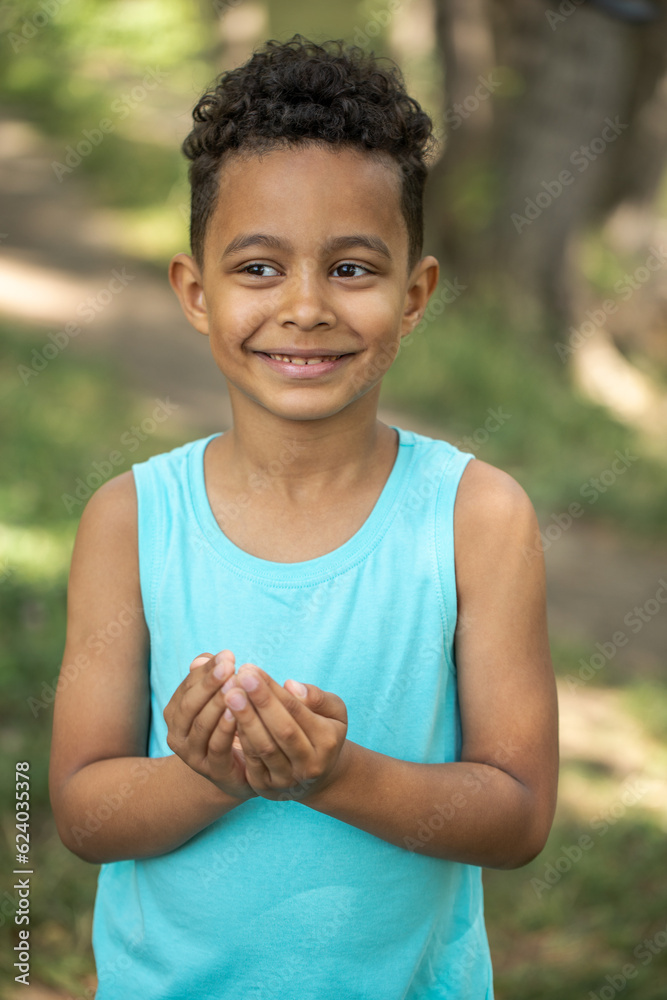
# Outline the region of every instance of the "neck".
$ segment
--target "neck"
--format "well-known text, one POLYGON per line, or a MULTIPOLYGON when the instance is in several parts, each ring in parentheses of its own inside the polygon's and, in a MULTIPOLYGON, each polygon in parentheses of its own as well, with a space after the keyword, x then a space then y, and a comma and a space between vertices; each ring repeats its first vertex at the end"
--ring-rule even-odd
POLYGON ((329 417, 312 420, 291 420, 277 416, 230 389, 234 426, 219 439, 219 453, 224 452, 225 467, 240 486, 251 482, 254 475, 270 480, 273 494, 286 503, 304 501, 339 496, 364 480, 378 463, 385 461, 389 451, 395 457, 395 433, 377 418, 377 391, 371 390, 342 411, 329 417))

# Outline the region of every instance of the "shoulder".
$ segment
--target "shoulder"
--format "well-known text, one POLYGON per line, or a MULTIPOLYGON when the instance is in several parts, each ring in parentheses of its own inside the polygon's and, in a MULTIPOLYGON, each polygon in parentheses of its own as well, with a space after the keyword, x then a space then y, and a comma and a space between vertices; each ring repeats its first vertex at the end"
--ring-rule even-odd
POLYGON ((532 503, 523 487, 510 475, 504 471, 479 459, 471 459, 463 472, 457 493, 456 512, 461 518, 482 517, 493 519, 516 515, 525 517, 535 513, 532 503))
POLYGON ((454 559, 459 612, 461 619, 468 625, 485 623, 490 626, 505 620, 539 622, 542 629, 546 610, 546 571, 538 519, 532 503, 523 487, 509 474, 480 460, 470 460, 459 482, 454 514, 454 559))
POLYGON ((137 523, 137 495, 133 471, 127 471, 109 480, 99 487, 87 503, 80 520, 77 539, 79 544, 89 541, 96 544, 103 542, 121 542, 136 549, 137 523))
POLYGON ((108 480, 97 489, 86 505, 82 518, 93 519, 103 514, 115 520, 122 521, 136 517, 137 507, 137 495, 133 471, 129 470, 108 480))
POLYGON ((132 469, 111 478, 98 488, 86 505, 81 520, 81 526, 101 520, 116 528, 131 527, 136 528, 139 508, 139 497, 143 491, 155 489, 158 482, 169 494, 173 493, 174 484, 187 479, 187 467, 193 451, 204 448, 215 435, 188 442, 165 452, 159 453, 143 461, 135 463, 132 469))
POLYGON ((497 556, 511 548, 533 546, 539 536, 539 524, 533 504, 523 487, 508 473, 481 460, 474 459, 469 461, 462 475, 457 492, 454 515, 456 543, 458 547, 473 551, 480 550, 497 556))
MULTIPOLYGON (((133 473, 129 471, 116 476, 100 486, 87 503, 80 520, 71 561, 68 592, 68 635, 81 637, 93 633, 91 621, 103 625, 125 601, 141 607, 139 571, 137 517, 137 504, 133 473)), ((143 619, 137 619, 137 630, 144 629, 143 619)))
POLYGON ((117 539, 123 552, 137 553, 141 509, 151 517, 165 505, 171 505, 187 488, 193 457, 203 454, 208 443, 220 435, 214 434, 178 446, 168 451, 156 454, 143 461, 134 463, 132 469, 113 477, 102 484, 88 501, 81 517, 77 537, 84 546, 92 539, 91 544, 117 539))

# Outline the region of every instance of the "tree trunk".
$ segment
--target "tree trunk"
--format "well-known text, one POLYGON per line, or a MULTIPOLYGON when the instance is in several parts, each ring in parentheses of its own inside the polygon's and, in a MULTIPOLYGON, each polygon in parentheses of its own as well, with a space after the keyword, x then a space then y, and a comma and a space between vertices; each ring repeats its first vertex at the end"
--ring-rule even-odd
POLYGON ((445 142, 444 153, 433 169, 429 183, 429 208, 426 221, 427 236, 438 248, 440 255, 461 279, 468 283, 473 263, 478 254, 477 238, 484 225, 483 211, 478 188, 484 184, 484 173, 491 153, 493 114, 493 104, 490 99, 494 80, 488 80, 495 67, 494 43, 485 0, 450 0, 436 4, 436 31, 445 66, 446 108, 443 127, 438 130, 445 142), (485 99, 477 99, 475 92, 477 87, 485 99), (487 79, 486 87, 479 81, 487 79))
POLYGON ((494 227, 495 250, 511 296, 528 299, 527 306, 538 306, 556 320, 568 318, 571 293, 567 251, 574 233, 592 216, 605 178, 606 161, 614 144, 623 144, 629 127, 628 110, 632 70, 631 27, 608 17, 585 5, 552 31, 545 19, 542 28, 547 56, 526 83, 526 92, 516 104, 500 160, 501 190, 494 227))
POLYGON ((493 286, 515 328, 554 332, 570 319, 576 273, 571 263, 577 235, 593 220, 600 222, 620 201, 635 200, 645 206, 655 199, 667 155, 667 87, 657 85, 667 74, 667 28, 664 14, 658 23, 643 27, 611 17, 590 3, 547 6, 530 0, 436 0, 438 40, 445 66, 447 101, 445 149, 432 174, 427 197, 427 233, 446 267, 471 287, 493 286), (490 80, 485 94, 479 78, 490 80))

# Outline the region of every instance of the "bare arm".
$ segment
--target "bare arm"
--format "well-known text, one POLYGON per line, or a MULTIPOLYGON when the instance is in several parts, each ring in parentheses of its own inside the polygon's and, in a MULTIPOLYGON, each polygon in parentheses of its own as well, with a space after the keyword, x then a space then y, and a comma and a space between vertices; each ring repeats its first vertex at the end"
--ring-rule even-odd
POLYGON ((546 842, 555 811, 558 765, 556 690, 547 637, 544 565, 536 516, 527 495, 512 478, 484 462, 472 460, 461 478, 455 508, 455 542, 459 616, 455 643, 463 739, 460 763, 422 764, 398 760, 345 741, 336 778, 320 792, 303 799, 304 804, 356 826, 394 844, 432 856, 493 868, 521 867, 538 854, 546 842))
POLYGON ((125 473, 102 486, 88 503, 81 520, 74 549, 69 582, 67 640, 55 702, 49 781, 51 801, 58 832, 65 846, 85 860, 96 863, 158 855, 173 850, 244 800, 229 796, 174 755, 158 758, 148 758, 149 693, 147 664, 149 641, 142 606, 138 569, 136 492, 132 473, 125 473))

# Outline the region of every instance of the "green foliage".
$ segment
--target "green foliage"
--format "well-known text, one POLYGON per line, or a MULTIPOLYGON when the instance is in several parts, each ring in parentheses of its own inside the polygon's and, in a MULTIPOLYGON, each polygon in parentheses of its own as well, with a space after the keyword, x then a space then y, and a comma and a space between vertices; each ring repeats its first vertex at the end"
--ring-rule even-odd
POLYGON ((662 684, 646 682, 634 684, 628 688, 625 694, 624 704, 628 711, 635 716, 642 726, 642 728, 656 740, 664 741, 667 730, 667 684, 663 680, 662 684))
MULTIPOLYGON (((573 502, 581 505, 581 519, 607 519, 639 533, 667 534, 667 470, 663 462, 646 453, 634 432, 610 418, 606 411, 574 393, 559 362, 522 347, 489 307, 460 300, 444 307, 444 311, 408 338, 383 381, 383 404, 399 407, 445 429, 449 441, 513 475, 523 485, 541 514, 563 514, 573 502), (628 466, 609 483, 617 451, 628 454, 628 466)), ((440 301, 436 290, 432 303, 440 301)))
MULTIPOLYGON (((108 361, 83 360, 78 353, 55 357, 40 374, 24 384, 17 366, 30 363, 32 347, 42 348, 46 337, 42 331, 0 325, 0 345, 5 362, 0 373, 0 421, 13 432, 0 437, 0 462, 4 471, 0 493, 0 687, 0 798, 4 836, 0 853, 4 872, 14 870, 13 763, 24 760, 30 763, 31 803, 31 859, 35 873, 31 885, 32 977, 81 997, 92 983, 93 965, 90 934, 97 867, 80 861, 63 847, 55 829, 48 798, 48 766, 53 698, 64 647, 67 575, 76 526, 85 503, 75 496, 77 480, 84 480, 116 449, 124 460, 114 467, 113 474, 125 472, 133 462, 181 443, 168 420, 142 442, 123 448, 120 438, 154 409, 124 390, 122 380, 108 361), (65 506, 62 495, 72 496, 75 503, 65 506)), ((0 955, 0 971, 8 981, 14 980, 13 959, 6 948, 0 955)), ((9 906, 3 906, 0 921, 11 922, 9 906)), ((19 941, 12 923, 11 945, 19 941)))
MULTIPOLYGON (((98 868, 74 857, 60 843, 49 808, 47 782, 52 703, 64 644, 67 572, 83 500, 64 501, 146 413, 145 404, 130 394, 109 361, 84 360, 79 352, 57 357, 25 386, 16 370, 46 341, 44 332, 17 327, 0 329, 4 363, 0 376, 0 418, 13 432, 0 438, 0 630, 0 797, 3 831, 1 858, 5 873, 13 869, 13 764, 30 760, 32 789, 31 856, 36 874, 31 899, 32 978, 79 998, 93 985, 92 910, 98 868)), ((32 122, 51 142, 55 160, 106 117, 114 127, 62 184, 85 177, 98 204, 110 209, 127 235, 124 247, 161 262, 182 247, 188 192, 179 144, 190 125, 190 111, 204 86, 215 77, 216 3, 181 0, 81 0, 61 3, 56 14, 35 30, 36 3, 14 0, 0 9, 0 89, 8 113, 32 122)), ((522 483, 545 518, 580 502, 586 519, 604 518, 617 527, 664 536, 667 529, 665 464, 645 452, 634 434, 573 392, 558 360, 531 353, 484 303, 470 303, 465 295, 408 340, 383 382, 383 400, 443 429, 446 438, 510 473, 522 483), (639 456, 593 504, 581 495, 582 487, 609 468, 617 450, 639 456)), ((569 999, 598 990, 629 961, 639 968, 628 992, 647 1000, 660 1000, 667 971, 667 948, 645 965, 634 953, 642 941, 665 929, 664 902, 666 888, 664 835, 654 815, 638 809, 595 838, 592 850, 539 896, 531 879, 544 880, 545 869, 590 829, 588 822, 561 809, 544 853, 523 870, 485 872, 486 912, 496 975, 496 1000, 569 999)), ((343 0, 323 14, 308 0, 271 6, 267 37, 287 38, 296 29, 317 39, 341 37, 385 53, 385 0, 343 0)), ((627 688, 624 706, 663 747, 666 721, 664 684, 646 682, 627 688)), ((584 252, 585 275, 601 295, 609 292, 633 261, 618 261, 593 234, 584 252)), ((479 170, 462 184, 461 211, 469 227, 484 228, 493 199, 495 177, 479 170)), ((123 447, 118 473, 150 455, 178 444, 177 430, 169 423, 132 452, 123 447)), ((569 637, 557 637, 552 650, 559 675, 591 652, 569 637)), ((604 767, 581 763, 565 768, 592 791, 607 777, 604 767)), ((437 61, 424 60, 413 70, 422 90, 441 100, 442 81, 430 86, 437 61)), ((7 949, 0 956, 0 971, 9 982, 14 975, 7 949)), ((3 906, 0 927, 12 920, 3 906)), ((608 677, 593 677, 590 690, 608 677)))
MULTIPOLYGON (((179 144, 189 128, 191 108, 214 74, 204 52, 211 34, 203 17, 185 0, 84 0, 75 4, 53 0, 56 10, 43 24, 41 6, 17 0, 2 7, 3 57, 0 61, 0 89, 8 113, 29 122, 51 141, 53 173, 64 186, 87 178, 98 205, 129 213, 118 217, 126 229, 139 226, 137 250, 162 262, 183 246, 189 196, 185 162, 179 144), (140 227, 147 217, 155 224, 156 212, 159 216, 156 236, 151 242, 140 227), (77 146, 88 141, 91 133, 96 136, 91 149, 77 161, 77 146), (178 123, 182 133, 177 135, 172 123, 178 123)), ((215 24, 214 7, 210 5, 208 26, 215 24)), ((129 233, 124 247, 132 246, 129 233)))
POLYGON ((556 823, 543 853, 526 867, 512 871, 484 871, 487 925, 495 961, 495 988, 497 1000, 530 1000, 544 996, 558 1000, 584 997, 609 985, 606 976, 622 977, 624 966, 631 965, 635 971, 628 979, 633 995, 644 1000, 661 1000, 667 971, 667 949, 658 947, 667 926, 664 909, 667 874, 663 831, 650 814, 640 810, 598 830, 565 818, 556 823), (582 836, 589 836, 589 848, 583 851, 577 847, 582 836))
POLYGON ((349 42, 372 48, 379 53, 386 49, 381 26, 387 23, 386 10, 390 3, 385 0, 375 0, 371 5, 364 0, 339 0, 337 4, 327 6, 326 17, 322 17, 322 11, 309 0, 290 0, 290 3, 271 3, 269 13, 270 23, 268 36, 285 40, 293 35, 297 30, 303 35, 317 42, 335 38, 343 38, 349 42))
POLYGON ((64 350, 70 352, 65 358, 62 351, 49 361, 44 370, 26 379, 19 372, 20 366, 29 367, 33 360, 32 349, 40 351, 50 342, 43 332, 27 328, 1 326, 0 337, 5 364, 0 374, 0 392, 5 413, 5 426, 12 424, 12 434, 3 436, 0 445, 1 467, 13 473, 4 477, 0 490, 0 519, 12 528, 26 525, 48 530, 56 541, 62 538, 72 539, 77 519, 83 507, 83 500, 68 510, 62 496, 74 494, 78 479, 94 472, 94 462, 103 462, 111 451, 121 450, 122 461, 115 466, 115 474, 127 470, 133 461, 139 461, 160 449, 168 424, 159 425, 150 440, 122 445, 121 437, 145 417, 150 409, 122 388, 122 376, 108 359, 83 359, 71 345, 64 350))
POLYGON ((1 84, 21 105, 23 110, 31 109, 34 117, 51 134, 63 137, 77 133, 76 125, 91 127, 95 118, 111 113, 110 103, 139 84, 148 71, 158 68, 168 82, 166 94, 186 91, 193 80, 210 75, 210 68, 198 59, 206 38, 206 23, 186 0, 78 0, 77 4, 55 0, 56 12, 44 20, 39 5, 18 0, 3 7, 4 47, 8 58, 2 60, 1 84))

